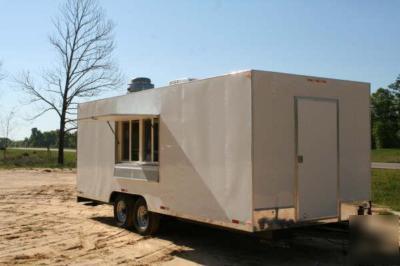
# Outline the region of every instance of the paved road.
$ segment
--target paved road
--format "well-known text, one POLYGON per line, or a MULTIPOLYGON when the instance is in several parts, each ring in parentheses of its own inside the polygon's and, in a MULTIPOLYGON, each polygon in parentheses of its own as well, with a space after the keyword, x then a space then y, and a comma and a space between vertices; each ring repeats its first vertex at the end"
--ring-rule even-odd
POLYGON ((371 165, 372 168, 381 169, 400 169, 400 163, 384 163, 372 162, 371 165))
MULTIPOLYGON (((25 150, 47 150, 47 148, 43 148, 39 147, 41 148, 29 147, 9 147, 8 149, 25 150)), ((74 149, 64 149, 64 152, 76 152, 76 150, 74 149)), ((51 151, 58 151, 58 149, 56 148, 50 148, 51 151)))

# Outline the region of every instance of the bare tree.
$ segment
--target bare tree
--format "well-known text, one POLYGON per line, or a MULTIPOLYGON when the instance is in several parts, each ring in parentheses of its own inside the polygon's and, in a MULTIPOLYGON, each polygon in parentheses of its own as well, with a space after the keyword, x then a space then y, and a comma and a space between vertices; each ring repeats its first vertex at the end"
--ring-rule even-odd
POLYGON ((2 143, 3 155, 3 159, 6 160, 7 158, 7 149, 10 143, 10 137, 12 132, 15 128, 15 118, 16 112, 15 108, 10 111, 1 117, 0 122, 0 127, 2 138, 2 143))
POLYGON ((120 85, 121 78, 118 71, 111 58, 114 49, 113 32, 113 23, 105 18, 105 14, 96 0, 68 0, 60 9, 60 16, 54 21, 55 33, 48 39, 55 49, 59 59, 55 68, 42 74, 42 86, 36 85, 28 73, 24 73, 17 81, 21 87, 30 97, 30 102, 38 102, 44 104, 44 108, 31 119, 34 119, 49 111, 55 111, 60 118, 59 131, 58 164, 64 164, 64 141, 65 133, 76 129, 76 117, 78 98, 95 96, 107 89, 115 88, 120 85))

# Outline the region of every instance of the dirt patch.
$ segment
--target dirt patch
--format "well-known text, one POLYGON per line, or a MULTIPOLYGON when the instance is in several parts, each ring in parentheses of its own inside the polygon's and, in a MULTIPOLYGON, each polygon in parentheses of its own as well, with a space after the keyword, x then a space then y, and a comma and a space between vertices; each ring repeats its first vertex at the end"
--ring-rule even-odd
POLYGON ((330 237, 320 230, 310 232, 298 231, 296 237, 290 240, 264 241, 239 233, 221 230, 170 219, 162 219, 162 231, 155 237, 143 237, 132 231, 122 229, 114 226, 111 206, 106 205, 94 206, 87 206, 76 203, 75 172, 56 170, 50 171, 40 170, 14 170, 0 171, 0 265, 26 264, 31 265, 64 265, 69 264, 92 265, 188 265, 193 264, 218 265, 343 265, 347 260, 346 248, 348 235, 335 233, 335 237, 330 237), (314 233, 322 233, 324 237, 315 237, 314 233))

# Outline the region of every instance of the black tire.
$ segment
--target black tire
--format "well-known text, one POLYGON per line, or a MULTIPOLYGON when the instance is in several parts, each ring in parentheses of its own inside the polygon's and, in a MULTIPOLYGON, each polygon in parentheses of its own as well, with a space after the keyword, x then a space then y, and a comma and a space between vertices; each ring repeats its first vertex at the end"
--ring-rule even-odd
POLYGON ((128 228, 132 226, 133 224, 133 217, 134 201, 131 197, 123 195, 118 195, 115 201, 114 202, 114 219, 116 223, 117 226, 124 228, 128 228), (123 204, 125 207, 125 211, 122 211, 125 215, 125 219, 123 219, 124 217, 123 218, 121 214, 121 208, 124 207, 118 204, 123 204))
POLYGON ((135 203, 134 205, 133 212, 133 224, 137 232, 142 235, 150 235, 154 234, 158 230, 160 222, 160 215, 156 213, 150 212, 148 211, 146 202, 143 198, 139 198, 135 203), (146 215, 140 215, 141 210, 142 211, 146 211, 146 215), (148 221, 146 222, 142 221, 144 220, 148 221), (139 218, 142 217, 142 219, 139 218))

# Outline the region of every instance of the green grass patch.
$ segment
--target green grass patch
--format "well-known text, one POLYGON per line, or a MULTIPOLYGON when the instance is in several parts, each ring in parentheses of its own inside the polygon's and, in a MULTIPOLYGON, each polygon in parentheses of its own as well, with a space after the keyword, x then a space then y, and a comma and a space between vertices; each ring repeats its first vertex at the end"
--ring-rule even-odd
POLYGON ((396 163, 400 163, 400 149, 376 149, 371 151, 371 158, 372 162, 377 162, 396 163))
POLYGON ((373 203, 389 207, 394 210, 400 211, 400 170, 384 169, 372 169, 372 197, 373 203))
MULTIPOLYGON (((4 151, 0 151, 0 168, 6 169, 11 168, 61 168, 57 163, 57 151, 37 150, 10 149, 7 149, 6 159, 4 156, 4 151)), ((64 168, 76 168, 76 152, 64 152, 64 168)))

